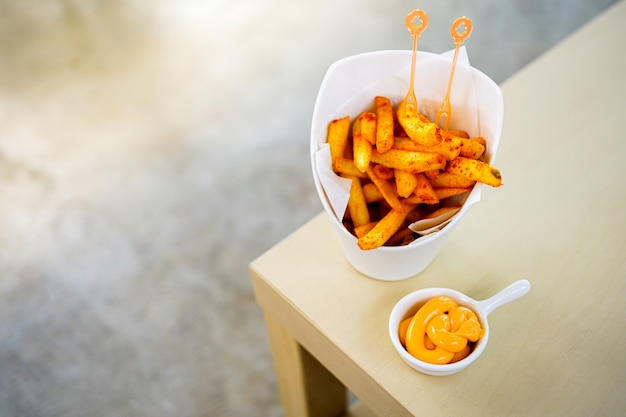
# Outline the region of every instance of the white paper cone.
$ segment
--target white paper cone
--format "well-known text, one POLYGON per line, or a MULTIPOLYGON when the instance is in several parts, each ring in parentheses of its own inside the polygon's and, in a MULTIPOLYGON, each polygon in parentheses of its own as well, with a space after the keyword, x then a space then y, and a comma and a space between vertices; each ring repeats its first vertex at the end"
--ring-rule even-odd
MULTIPOLYGON (((410 79, 411 51, 378 51, 345 58, 331 65, 321 85, 313 113, 311 132, 311 162, 316 187, 323 206, 333 221, 348 261, 360 272, 373 278, 385 280, 398 280, 416 275, 428 266, 439 251, 446 237, 466 213, 470 206, 480 200, 482 184, 477 184, 464 201, 454 201, 463 206, 448 225, 438 232, 425 236, 406 246, 383 247, 365 252, 358 247, 356 238, 346 230, 341 222, 349 193, 349 185, 333 173, 326 144, 327 127, 332 120, 346 116, 353 120, 363 111, 372 108, 375 96, 379 95, 388 97, 395 108, 407 93, 410 79)), ((486 157, 488 162, 493 163, 500 139, 503 116, 503 100, 502 91, 494 81, 470 65, 465 48, 461 48, 450 95, 451 107, 450 129, 464 129, 472 136, 482 136, 487 142, 486 157)), ((415 91, 420 111, 433 121, 446 92, 453 55, 452 51, 440 55, 418 51, 415 75, 415 91)))

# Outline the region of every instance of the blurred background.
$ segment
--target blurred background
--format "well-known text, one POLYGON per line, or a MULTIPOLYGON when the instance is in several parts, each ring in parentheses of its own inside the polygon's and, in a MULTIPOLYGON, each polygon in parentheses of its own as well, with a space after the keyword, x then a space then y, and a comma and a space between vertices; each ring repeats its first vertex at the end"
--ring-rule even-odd
POLYGON ((247 264, 322 210, 311 179, 309 159, 309 126, 317 91, 328 67, 343 56, 380 49, 411 49, 412 41, 404 25, 405 15, 418 7, 430 15, 430 25, 419 42, 420 49, 439 53, 453 48, 448 27, 457 16, 468 15, 475 26, 466 44, 471 63, 499 83, 615 2, 611 0, 447 0, 429 1, 321 0, 306 2, 283 0, 0 0, 0 417, 183 416, 282 416, 262 314, 254 299, 247 264))

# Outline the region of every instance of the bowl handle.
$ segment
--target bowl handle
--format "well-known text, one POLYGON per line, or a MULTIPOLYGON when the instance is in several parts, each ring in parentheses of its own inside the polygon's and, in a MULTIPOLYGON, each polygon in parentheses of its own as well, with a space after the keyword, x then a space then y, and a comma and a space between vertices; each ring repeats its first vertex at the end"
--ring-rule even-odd
POLYGON ((501 306, 517 299, 529 292, 531 286, 529 280, 518 280, 489 298, 478 302, 485 315, 489 315, 494 310, 501 306))

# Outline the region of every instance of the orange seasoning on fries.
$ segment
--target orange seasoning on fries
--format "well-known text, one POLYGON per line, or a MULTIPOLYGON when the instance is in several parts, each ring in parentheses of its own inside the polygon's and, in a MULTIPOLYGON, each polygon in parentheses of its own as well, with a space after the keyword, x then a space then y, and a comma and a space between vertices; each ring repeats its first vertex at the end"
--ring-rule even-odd
POLYGON ((477 182, 496 187, 502 186, 502 179, 499 170, 485 162, 486 141, 481 137, 471 137, 467 131, 447 129, 452 111, 449 104, 449 96, 459 47, 471 32, 471 20, 465 17, 457 19, 450 29, 456 48, 446 95, 434 122, 418 111, 418 105, 414 90, 415 59, 417 51, 417 40, 428 25, 428 17, 422 10, 415 10, 407 15, 406 24, 413 38, 413 48, 410 83, 406 97, 394 108, 389 98, 381 96, 373 97, 373 111, 364 111, 353 120, 347 116, 331 121, 328 126, 327 141, 330 148, 332 169, 337 175, 352 180, 347 210, 342 220, 347 229, 357 237, 358 246, 365 251, 384 246, 408 244, 420 236, 408 229, 409 224, 433 214, 443 208, 454 206, 446 199, 470 192, 477 182), (445 120, 444 128, 438 126, 442 116, 445 120))
MULTIPOLYGON (((497 188, 503 183, 499 170, 482 160, 486 149, 482 138, 473 138, 465 131, 445 131, 435 126, 437 134, 444 139, 435 145, 424 145, 412 140, 397 123, 397 109, 392 114, 393 123, 377 123, 376 113, 363 112, 352 122, 348 116, 329 122, 327 138, 331 152, 332 168, 337 175, 351 179, 354 183, 350 190, 349 205, 342 223, 357 237, 359 248, 369 250, 385 245, 399 245, 409 243, 420 236, 407 230, 410 223, 425 217, 439 209, 448 205, 446 199, 470 191, 478 181, 497 188), (377 137, 387 138, 391 135, 393 139, 391 146, 383 140, 381 149, 377 137)), ((373 99, 376 104, 390 102, 388 98, 378 96, 373 99)))

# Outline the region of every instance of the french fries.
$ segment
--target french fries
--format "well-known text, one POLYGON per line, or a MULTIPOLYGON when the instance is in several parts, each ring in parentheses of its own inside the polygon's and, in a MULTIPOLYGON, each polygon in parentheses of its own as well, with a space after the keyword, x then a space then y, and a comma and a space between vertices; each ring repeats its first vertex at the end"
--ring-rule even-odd
POLYGON ((365 173, 370 163, 372 152, 372 148, 375 141, 376 121, 376 117, 373 113, 364 112, 356 119, 353 125, 353 157, 355 165, 360 172, 365 173))
POLYGON ((370 223, 370 216, 369 212, 360 181, 358 177, 345 177, 352 180, 348 204, 348 210, 353 223, 354 227, 358 227, 370 223))
POLYGON ((500 172, 497 168, 493 167, 486 163, 478 160, 462 157, 458 157, 451 161, 450 161, 446 167, 446 172, 459 175, 473 180, 487 184, 494 187, 498 187, 502 184, 502 180, 500 172))
POLYGON ((375 165, 373 168, 374 173, 378 176, 376 177, 386 180, 391 180, 395 178, 395 171, 392 169, 383 165, 375 165))
POLYGON ((461 138, 460 156, 466 157, 472 159, 477 159, 483 154, 485 150, 485 145, 479 140, 483 138, 461 138))
POLYGON ((398 196, 396 188, 387 180, 381 178, 377 176, 372 167, 367 167, 367 173, 369 178, 377 187, 381 192, 384 199, 391 208, 395 210, 400 211, 403 209, 398 196))
POLYGON ((357 240, 358 246, 364 250, 369 250, 377 248, 381 246, 391 238, 400 228, 403 224, 408 213, 416 206, 408 203, 402 203, 400 210, 391 210, 366 234, 357 240))
POLYGON ((381 153, 388 151, 394 145, 394 123, 393 110, 391 102, 387 97, 377 96, 375 99, 376 114, 377 118, 376 133, 376 149, 381 153))
POLYGON ((496 188, 502 185, 502 179, 499 170, 485 162, 486 141, 481 137, 472 137, 464 130, 444 131, 403 101, 398 106, 395 112, 389 99, 382 96, 375 96, 373 111, 364 111, 351 122, 348 116, 331 121, 328 127, 327 138, 329 142, 333 172, 352 181, 347 209, 343 219, 344 225, 356 236, 358 245, 363 250, 372 250, 385 245, 403 245, 419 237, 407 228, 410 224, 459 202, 447 198, 470 192, 478 181, 496 188))
POLYGON ((436 145, 442 141, 441 137, 438 133, 438 129, 435 124, 423 118, 413 106, 408 106, 405 99, 399 105, 397 111, 397 115, 399 123, 403 128, 408 137, 409 137, 420 145, 431 146, 436 145))
POLYGON ((442 171, 437 173, 437 175, 430 179, 430 184, 435 188, 458 187, 456 188, 470 187, 474 185, 476 181, 460 175, 450 173, 448 172, 442 171))
POLYGON ((439 199, 436 194, 430 182, 424 174, 416 174, 417 183, 414 193, 420 200, 427 204, 435 204, 439 203, 439 199))
POLYGON ((414 174, 434 169, 444 169, 446 161, 443 155, 435 153, 407 151, 395 149, 391 149, 383 154, 374 149, 370 155, 371 162, 384 165, 391 168, 403 170, 414 174))
POLYGON ((363 178, 367 178, 367 174, 358 170, 353 160, 343 157, 339 157, 333 160, 333 169, 336 173, 363 178))
POLYGON ((374 203, 379 202, 384 200, 384 197, 381 191, 376 184, 372 183, 367 183, 362 186, 362 190, 364 195, 364 197, 367 203, 374 203))
POLYGON ((434 188, 435 196, 440 200, 450 197, 458 195, 463 194, 472 190, 472 187, 446 187, 444 188, 434 188))
POLYGON ((405 171, 400 169, 396 169, 393 171, 395 179, 396 187, 399 196, 405 198, 411 195, 417 186, 419 181, 418 175, 424 175, 422 174, 416 174, 405 171))
POLYGON ((463 138, 452 135, 442 135, 442 141, 434 145, 430 146, 421 145, 408 137, 399 137, 395 138, 393 147, 396 149, 419 152, 428 152, 442 154, 446 160, 451 160, 460 155, 463 144, 463 138))
POLYGON ((343 158, 345 154, 349 138, 350 120, 349 116, 342 117, 344 118, 334 120, 329 124, 327 138, 330 149, 331 158, 334 166, 336 158, 343 158))

